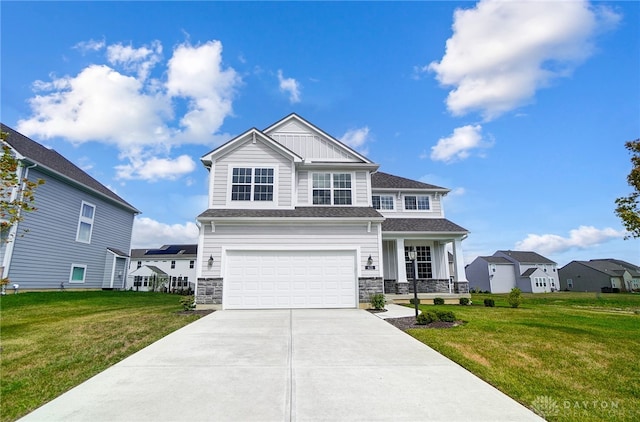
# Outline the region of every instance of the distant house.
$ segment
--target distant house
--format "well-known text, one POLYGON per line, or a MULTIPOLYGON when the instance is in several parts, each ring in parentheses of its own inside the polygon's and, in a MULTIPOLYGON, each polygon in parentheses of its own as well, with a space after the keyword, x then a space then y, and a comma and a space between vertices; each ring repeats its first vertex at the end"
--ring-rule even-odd
POLYGON ((560 285, 563 290, 600 292, 627 291, 640 290, 640 267, 630 263, 621 260, 611 259, 596 259, 587 261, 572 261, 563 267, 559 269, 560 281, 560 285))
POLYGON ((131 256, 128 287, 140 291, 161 290, 168 289, 172 291, 195 289, 196 274, 197 244, 179 244, 177 245, 164 245, 157 249, 131 249, 131 256))
POLYGON ((127 276, 128 261, 134 217, 140 211, 58 153, 39 144, 3 124, 0 129, 8 134, 7 142, 20 163, 16 171, 19 177, 33 181, 44 179, 45 183, 36 189, 35 200, 36 211, 23 214, 24 220, 3 231, 2 238, 13 240, 0 243, 1 276, 9 278, 12 284, 18 284, 20 289, 58 289, 62 287, 77 289, 119 289, 124 287, 127 276))
POLYGON ((466 274, 470 288, 483 291, 489 291, 493 293, 506 293, 516 286, 524 292, 539 293, 559 290, 560 286, 557 263, 534 252, 526 251, 514 251, 504 250, 497 251, 491 256, 481 256, 465 267, 466 274))

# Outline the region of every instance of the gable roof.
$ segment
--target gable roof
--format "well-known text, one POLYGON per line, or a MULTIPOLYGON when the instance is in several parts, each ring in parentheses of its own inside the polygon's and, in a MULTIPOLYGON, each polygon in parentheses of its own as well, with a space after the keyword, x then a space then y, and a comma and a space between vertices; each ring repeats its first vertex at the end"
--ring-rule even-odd
POLYGON ((624 261, 612 259, 594 259, 596 260, 582 261, 574 261, 600 272, 611 275, 621 276, 626 271, 628 271, 632 277, 640 277, 640 268, 634 265, 624 261))
POLYGON ((68 160, 53 149, 49 149, 14 130, 4 124, 1 124, 1 130, 8 133, 7 142, 11 147, 27 161, 34 164, 46 171, 60 176, 76 185, 83 187, 113 202, 115 202, 135 213, 141 213, 138 210, 114 192, 102 184, 68 160))
POLYGON ((503 257, 489 256, 480 256, 479 258, 483 259, 484 260, 489 263, 496 264, 504 264, 515 265, 510 261, 503 257))
POLYGON ((442 232, 467 234, 468 230, 446 219, 442 218, 387 218, 382 224, 382 232, 420 232, 424 233, 429 232, 442 232))
POLYGON ((164 245, 157 249, 131 249, 131 258, 133 259, 157 257, 161 256, 164 260, 172 257, 191 257, 197 255, 197 244, 179 244, 175 245, 171 244, 172 245, 164 245))
POLYGON ((347 152, 363 162, 367 164, 373 164, 373 162, 366 157, 332 136, 295 113, 291 113, 263 130, 265 134, 269 135, 274 132, 290 123, 294 122, 308 130, 317 133, 330 142, 335 144, 341 149, 346 150, 347 152))
POLYGON ((520 263, 529 263, 556 264, 555 262, 547 258, 542 256, 535 252, 529 251, 518 251, 504 250, 500 250, 495 253, 501 253, 508 256, 512 258, 520 263))
POLYGON ((371 175, 371 184, 373 189, 392 189, 396 190, 399 189, 406 190, 410 189, 423 190, 437 190, 445 192, 449 192, 448 189, 433 185, 409 179, 397 176, 382 172, 376 172, 371 175))

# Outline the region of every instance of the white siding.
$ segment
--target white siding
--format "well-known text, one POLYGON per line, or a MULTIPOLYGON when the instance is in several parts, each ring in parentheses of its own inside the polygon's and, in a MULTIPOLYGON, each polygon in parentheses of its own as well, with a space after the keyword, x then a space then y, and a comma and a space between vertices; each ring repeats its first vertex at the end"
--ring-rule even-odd
POLYGON ((387 191, 383 192, 373 190, 372 195, 393 196, 394 200, 394 210, 377 210, 386 217, 395 218, 443 218, 444 214, 442 206, 442 195, 430 193, 407 193, 403 192, 399 196, 397 192, 391 192, 387 191), (430 210, 404 210, 404 195, 426 196, 425 195, 429 196, 430 210))

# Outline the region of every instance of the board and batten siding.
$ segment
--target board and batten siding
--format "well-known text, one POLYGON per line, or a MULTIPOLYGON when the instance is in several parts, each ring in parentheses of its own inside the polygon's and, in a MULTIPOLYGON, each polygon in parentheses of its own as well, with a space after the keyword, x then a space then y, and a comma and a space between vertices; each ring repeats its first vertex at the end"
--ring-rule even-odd
POLYGON ((380 261, 380 256, 378 236, 378 224, 373 223, 369 232, 366 224, 359 224, 312 225, 296 224, 286 225, 270 224, 266 225, 248 224, 229 225, 217 224, 213 233, 207 231, 204 241, 202 256, 213 256, 214 260, 212 267, 208 268, 207 262, 200 262, 203 277, 220 277, 223 263, 223 247, 227 249, 258 250, 312 250, 316 249, 337 250, 349 248, 360 250, 359 274, 364 277, 379 277, 380 261), (370 254, 377 270, 364 270, 365 265, 370 254))
POLYGON ((24 214, 24 219, 17 228, 19 234, 27 230, 24 236, 16 238, 8 275, 11 280, 25 288, 34 289, 59 288, 61 281, 68 288, 101 288, 106 273, 111 274, 113 268, 105 268, 106 255, 114 255, 106 249, 110 247, 126 252, 130 250, 130 246, 134 215, 132 211, 121 208, 88 191, 78 189, 33 168, 29 174, 29 180, 46 179, 45 183, 37 188, 34 203, 36 211, 24 214), (93 226, 90 244, 77 242, 76 238, 82 201, 95 205, 93 226), (72 264, 86 265, 85 283, 69 284, 72 264))
MULTIPOLYGON (((230 172, 232 168, 237 166, 258 167, 277 167, 277 176, 274 182, 277 195, 277 207, 292 207, 292 162, 259 140, 254 143, 249 139, 232 151, 216 160, 212 170, 212 187, 210 208, 220 208, 228 206, 230 202, 230 172)), ((250 208, 254 207, 259 208, 264 207, 266 203, 259 201, 239 201, 245 207, 250 208)))

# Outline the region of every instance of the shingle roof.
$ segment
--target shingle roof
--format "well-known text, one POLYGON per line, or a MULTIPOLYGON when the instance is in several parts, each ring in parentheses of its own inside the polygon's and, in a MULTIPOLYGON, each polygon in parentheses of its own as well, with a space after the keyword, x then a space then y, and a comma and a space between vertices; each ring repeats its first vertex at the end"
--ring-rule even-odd
POLYGON ((532 275, 537 269, 537 268, 533 267, 535 268, 530 268, 525 271, 521 276, 524 277, 528 277, 532 275))
POLYGON ((156 249, 131 249, 131 259, 147 258, 151 256, 158 256, 160 255, 165 259, 175 256, 177 257, 184 256, 188 257, 197 255, 197 244, 182 244, 178 245, 164 245, 160 248, 156 249))
POLYGON ((581 261, 577 261, 577 262, 601 272, 609 274, 613 273, 617 275, 621 275, 625 270, 629 272, 632 276, 636 277, 640 276, 640 268, 634 265, 627 262, 618 260, 610 259, 595 259, 597 260, 581 261))
POLYGON ((468 233, 468 230, 444 218, 431 218, 427 219, 413 218, 389 218, 382 223, 382 232, 445 232, 468 233))
POLYGON ((8 133, 7 141, 10 146, 29 161, 37 164, 54 171, 71 180, 119 203, 123 206, 137 213, 141 212, 127 202, 111 190, 102 184, 55 151, 45 147, 5 125, 1 123, 1 130, 8 133))
POLYGON ((547 258, 542 256, 535 252, 527 251, 519 251, 501 250, 500 252, 511 257, 517 261, 521 263, 537 263, 556 264, 555 262, 547 258))
POLYGON ((385 189, 385 188, 394 189, 427 189, 431 190, 435 189, 440 190, 448 190, 448 189, 433 185, 409 179, 382 172, 377 172, 372 174, 371 178, 372 188, 385 189))
POLYGON ((115 248, 109 247, 107 247, 108 250, 119 256, 124 257, 129 257, 129 255, 127 253, 115 248))
POLYGON ((328 207, 316 206, 314 207, 297 207, 293 209, 212 209, 207 210, 198 216, 198 218, 367 218, 382 219, 383 217, 376 210, 371 207, 328 207))
POLYGON ((480 258, 484 260, 489 263, 498 264, 507 264, 514 265, 512 262, 503 257, 487 256, 482 256, 478 258, 480 258))

